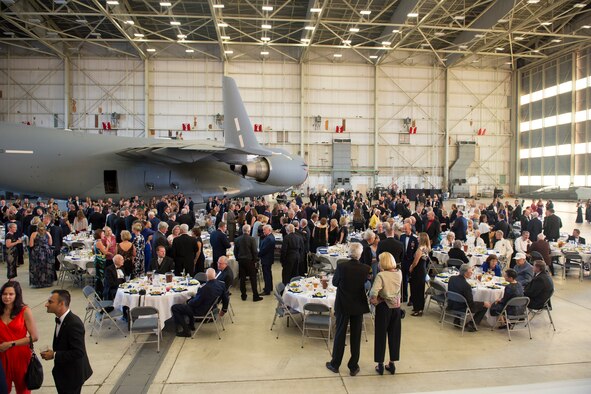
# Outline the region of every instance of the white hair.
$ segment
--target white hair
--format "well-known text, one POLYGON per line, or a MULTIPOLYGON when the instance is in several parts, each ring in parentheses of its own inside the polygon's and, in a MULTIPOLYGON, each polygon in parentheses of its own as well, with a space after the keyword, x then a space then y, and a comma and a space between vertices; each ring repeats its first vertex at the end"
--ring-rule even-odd
POLYGON ((206 276, 208 281, 211 280, 215 279, 216 273, 214 269, 212 268, 208 268, 206 271, 206 276))
POLYGON ((249 234, 251 230, 251 226, 249 224, 245 224, 242 226, 242 230, 243 234, 249 234))
POLYGON ((352 259, 359 260, 363 251, 363 247, 360 243, 356 242, 351 242, 349 248, 349 253, 352 259))
POLYGON ((180 227, 181 232, 184 234, 184 233, 188 233, 189 229, 189 226, 186 224, 181 224, 180 227))

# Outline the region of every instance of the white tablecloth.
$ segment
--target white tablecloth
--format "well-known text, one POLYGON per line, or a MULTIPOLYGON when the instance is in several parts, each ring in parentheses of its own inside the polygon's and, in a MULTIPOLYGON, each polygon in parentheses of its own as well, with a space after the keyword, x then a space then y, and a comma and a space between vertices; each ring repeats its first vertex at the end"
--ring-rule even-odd
MULTIPOLYGON (((90 262, 94 262, 94 256, 89 256, 85 254, 78 255, 76 254, 69 254, 65 256, 64 260, 68 262, 76 265, 80 268, 85 270, 87 269, 86 265, 90 262)), ((89 274, 94 274, 94 268, 90 268, 92 269, 88 269, 89 274)))
POLYGON ((315 278, 306 278, 298 281, 299 286, 298 288, 303 291, 300 293, 295 293, 289 290, 295 289, 288 283, 282 296, 285 303, 292 308, 302 313, 305 303, 316 303, 325 305, 333 309, 336 297, 336 288, 331 283, 333 277, 329 277, 328 281, 329 285, 327 289, 323 290, 319 280, 315 278), (322 293, 325 296, 321 298, 313 297, 313 295, 318 292, 322 293), (315 279, 318 283, 316 291, 313 287, 312 284, 315 279))
POLYGON ((349 259, 348 252, 348 245, 344 245, 339 245, 331 246, 327 248, 323 248, 319 247, 316 254, 317 257, 323 257, 327 259, 335 270, 337 265, 338 260, 345 259, 349 259))
MULTIPOLYGON (((472 266, 479 266, 483 264, 487 259, 489 254, 495 254, 499 257, 499 252, 491 250, 485 254, 477 253, 471 254, 471 251, 468 252, 469 264, 472 266)), ((440 264, 448 263, 447 262, 449 258, 447 251, 441 250, 433 250, 433 257, 437 258, 440 264)))
POLYGON ((89 236, 85 233, 81 233, 79 234, 70 234, 63 238, 63 243, 70 247, 72 246, 72 243, 76 242, 80 242, 84 243, 85 247, 89 249, 93 246, 94 242, 94 238, 89 236))

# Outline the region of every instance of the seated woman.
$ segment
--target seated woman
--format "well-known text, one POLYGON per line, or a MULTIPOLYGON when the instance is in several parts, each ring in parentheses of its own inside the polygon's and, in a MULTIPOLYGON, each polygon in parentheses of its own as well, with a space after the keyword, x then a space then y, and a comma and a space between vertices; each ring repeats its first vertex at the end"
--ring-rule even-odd
MULTIPOLYGON (((512 269, 507 269, 504 274, 504 278, 510 283, 505 288, 503 297, 498 299, 491 305, 490 312, 491 316, 498 316, 502 311, 506 304, 513 298, 517 297, 521 297, 524 295, 524 291, 522 285, 516 281, 517 276, 517 272, 512 269)), ((510 315, 519 314, 523 313, 523 310, 519 310, 515 307, 509 307, 506 312, 510 315)))
POLYGON ((482 266, 482 269, 484 273, 494 273, 495 276, 501 276, 501 268, 496 255, 492 254, 493 255, 489 255, 485 262, 482 266))
POLYGON ((448 255, 450 259, 456 259, 460 260, 465 264, 469 263, 469 259, 462 248, 462 241, 457 240, 453 242, 453 247, 449 250, 448 255))

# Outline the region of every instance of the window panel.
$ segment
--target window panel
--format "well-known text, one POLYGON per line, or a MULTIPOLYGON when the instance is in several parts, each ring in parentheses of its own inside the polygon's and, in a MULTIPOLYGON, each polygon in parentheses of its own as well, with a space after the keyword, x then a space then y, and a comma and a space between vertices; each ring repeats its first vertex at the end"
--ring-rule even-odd
POLYGON ((556 74, 557 70, 557 68, 555 64, 551 64, 547 66, 546 67, 544 71, 544 82, 545 88, 553 86, 557 84, 556 74))
POLYGON ((541 167, 542 159, 543 158, 530 158, 529 161, 530 175, 533 176, 541 176, 542 170, 542 165, 541 167))
POLYGON ((543 131, 541 130, 534 130, 529 132, 530 134, 530 148, 537 148, 542 147, 542 141, 543 131))
POLYGON ((567 82, 572 80, 572 55, 568 55, 560 59, 559 70, 559 83, 567 82))
POLYGON ((531 74, 531 92, 534 92, 543 89, 543 85, 542 74, 541 70, 536 70, 538 71, 533 70, 531 74))
POLYGON ((544 128, 543 133, 544 136, 543 145, 545 147, 553 146, 557 145, 556 140, 556 127, 555 127, 544 128))
POLYGON ((520 174, 523 175, 528 175, 529 171, 529 159, 523 159, 521 160, 520 161, 520 174))
POLYGON ((545 100, 542 100, 531 103, 531 119, 539 119, 544 117, 542 107, 543 109, 543 104, 545 100))
POLYGON ((556 158, 557 164, 556 174, 559 175, 570 175, 571 165, 571 157, 570 155, 567 155, 563 156, 559 156, 556 158))
POLYGON ((542 159, 543 175, 548 176, 555 175, 556 169, 556 157, 543 157, 542 159))
POLYGON ((574 164, 575 176, 578 175, 586 175, 586 161, 587 155, 585 154, 581 154, 579 155, 575 155, 574 158, 575 162, 574 164))
MULTIPOLYGON (((557 140, 556 138, 557 143, 555 144, 560 145, 567 144, 571 144, 572 129, 572 125, 570 123, 568 124, 564 124, 557 127, 557 140)), ((545 143, 545 145, 550 145, 547 143, 545 143)))
POLYGON ((520 149, 526 149, 530 147, 529 143, 529 139, 530 133, 528 130, 528 132, 524 132, 520 134, 520 149))
POLYGON ((572 112, 572 92, 568 92, 566 93, 560 94, 558 97, 558 114, 562 114, 572 112))
MULTIPOLYGON (((544 117, 556 116, 557 114, 557 97, 555 96, 553 97, 547 98, 541 101, 544 103, 544 117)), ((570 109, 569 111, 566 112, 570 112, 570 109)))
POLYGON ((528 94, 530 93, 529 78, 529 72, 525 72, 527 73, 522 74, 521 87, 521 94, 523 95, 528 94))
POLYGON ((529 121, 530 105, 528 104, 521 106, 520 109, 521 122, 529 121))

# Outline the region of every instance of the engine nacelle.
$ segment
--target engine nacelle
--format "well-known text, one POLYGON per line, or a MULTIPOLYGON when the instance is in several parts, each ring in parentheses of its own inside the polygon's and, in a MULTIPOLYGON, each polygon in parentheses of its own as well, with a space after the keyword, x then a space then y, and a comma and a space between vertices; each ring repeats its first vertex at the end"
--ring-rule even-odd
POLYGON ((286 186, 286 187, 299 185, 305 181, 307 177, 307 166, 300 157, 292 157, 283 153, 278 153, 268 157, 260 157, 241 166, 231 166, 232 171, 239 172, 244 176, 252 178, 259 182, 276 186, 286 186))

